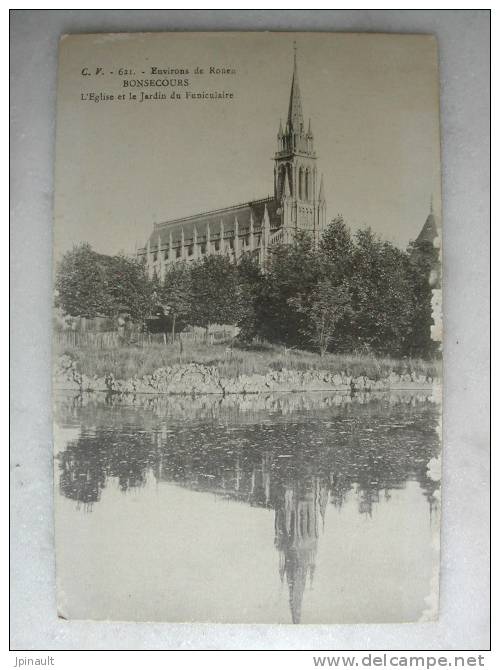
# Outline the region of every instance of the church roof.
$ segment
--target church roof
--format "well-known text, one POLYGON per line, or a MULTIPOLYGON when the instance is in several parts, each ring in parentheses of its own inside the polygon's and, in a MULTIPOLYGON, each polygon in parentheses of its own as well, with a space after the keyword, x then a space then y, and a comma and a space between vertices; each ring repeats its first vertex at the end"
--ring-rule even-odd
POLYGON ((422 229, 414 243, 411 255, 412 260, 426 259, 429 264, 431 286, 435 288, 440 284, 441 266, 439 251, 436 247, 436 239, 439 235, 432 205, 432 202, 430 212, 422 229))
POLYGON ((154 224, 154 228, 149 238, 150 248, 156 249, 159 235, 161 240, 161 245, 167 245, 171 234, 174 245, 180 241, 183 229, 185 242, 193 239, 195 226, 199 241, 205 237, 208 224, 210 228, 211 237, 216 237, 220 232, 220 225, 222 220, 224 226, 224 230, 226 234, 234 231, 236 217, 238 221, 239 234, 244 235, 249 231, 251 215, 253 218, 254 231, 260 229, 266 206, 268 212, 271 228, 277 228, 280 224, 280 216, 278 212, 279 205, 272 196, 265 198, 231 206, 221 209, 201 213, 186 217, 154 224))
POLYGON ((419 244, 426 242, 433 243, 435 239, 438 235, 437 227, 435 217, 433 212, 431 211, 428 216, 424 225, 416 240, 416 243, 419 244))

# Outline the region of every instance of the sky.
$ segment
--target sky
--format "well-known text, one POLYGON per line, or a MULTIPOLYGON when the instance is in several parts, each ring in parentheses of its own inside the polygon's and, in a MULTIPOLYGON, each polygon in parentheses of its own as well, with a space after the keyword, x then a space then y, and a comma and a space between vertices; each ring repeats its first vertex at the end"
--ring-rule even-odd
POLYGON ((80 35, 62 38, 60 52, 56 160, 55 226, 54 237, 56 257, 77 243, 87 240, 100 253, 132 252, 145 244, 154 223, 261 198, 273 193, 273 161, 280 118, 286 120, 293 65, 293 43, 297 46, 299 80, 305 120, 311 119, 319 173, 323 173, 328 220, 341 213, 352 230, 367 226, 403 248, 418 235, 429 212, 431 195, 436 213, 440 211, 439 124, 437 50, 433 36, 332 33, 139 33, 128 35, 80 35), (134 89, 122 86, 125 79, 189 79, 189 86, 134 89), (129 101, 128 92, 141 92, 180 93, 182 100, 129 101), (185 92, 214 91, 233 93, 232 100, 185 100, 185 92), (150 75, 150 67, 188 69, 189 75, 150 75), (114 101, 95 102, 80 99, 93 92, 116 96, 114 101), (210 66, 235 70, 235 74, 207 74, 210 66), (206 70, 204 75, 192 74, 197 66, 206 70), (119 75, 120 67, 136 74, 119 75))

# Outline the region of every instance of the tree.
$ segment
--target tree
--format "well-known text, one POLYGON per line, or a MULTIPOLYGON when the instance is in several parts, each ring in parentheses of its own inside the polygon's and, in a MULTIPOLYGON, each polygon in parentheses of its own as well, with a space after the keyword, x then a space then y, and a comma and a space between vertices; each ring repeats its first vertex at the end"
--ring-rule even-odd
POLYGON ((171 322, 171 329, 172 343, 175 338, 176 323, 189 315, 191 307, 191 274, 185 262, 179 262, 169 266, 166 271, 164 281, 159 290, 159 298, 162 305, 171 322))
POLYGON ((307 316, 307 327, 305 334, 312 344, 319 349, 320 357, 324 355, 328 348, 338 325, 344 317, 351 313, 349 292, 346 284, 336 286, 331 280, 322 278, 308 296, 301 295, 290 299, 290 303, 299 311, 307 316))
POLYGON ((259 298, 256 305, 259 328, 259 335, 272 342, 279 342, 291 345, 308 345, 308 338, 304 335, 307 331, 307 315, 298 308, 298 303, 294 299, 300 297, 305 303, 316 285, 320 274, 319 259, 310 236, 300 230, 291 244, 281 244, 271 249, 267 273, 264 277, 259 298))
POLYGON ((94 252, 86 242, 75 247, 64 255, 57 268, 55 284, 57 294, 56 303, 66 314, 91 318, 98 316, 116 317, 121 312, 128 312, 133 320, 143 320, 152 310, 152 284, 148 278, 142 264, 123 255, 109 256, 94 252))
POLYGON ((344 221, 343 216, 338 216, 330 222, 321 239, 319 247, 319 251, 322 262, 327 267, 327 271, 330 278, 335 284, 339 285, 352 275, 352 269, 354 245, 350 231, 344 221))
POLYGON ((239 296, 240 304, 238 324, 240 331, 239 337, 243 340, 247 341, 251 341, 259 331, 259 325, 257 319, 257 305, 261 295, 263 280, 263 276, 258 263, 257 259, 248 254, 243 254, 241 257, 237 266, 237 278, 239 289, 239 296))
POLYGON ((73 246, 72 250, 65 253, 57 267, 55 282, 56 296, 56 306, 60 307, 67 315, 91 318, 109 314, 110 306, 109 295, 107 289, 107 276, 106 267, 100 255, 93 251, 88 242, 73 246))
POLYGON ((356 232, 353 256, 353 271, 351 281, 351 288, 353 312, 352 325, 352 348, 365 347, 377 354, 404 355, 407 341, 412 328, 412 287, 408 273, 409 255, 388 242, 383 241, 369 228, 356 232))
MULTIPOLYGON (((351 233, 342 216, 339 216, 332 220, 321 238, 319 248, 319 257, 321 268, 321 276, 333 286, 342 289, 341 293, 347 293, 350 299, 352 287, 354 243, 351 233)), ((352 326, 351 320, 352 310, 348 309, 340 315, 335 327, 335 351, 351 351, 353 347, 352 326)))
POLYGON ((151 314, 154 304, 154 283, 150 281, 142 264, 134 259, 130 259, 123 255, 106 257, 107 292, 109 301, 110 316, 114 316, 121 312, 128 312, 133 320, 141 321, 151 314))
POLYGON ((211 324, 236 324, 240 318, 241 296, 238 283, 236 266, 232 264, 227 256, 212 255, 192 264, 191 269, 191 299, 190 320, 192 324, 205 328, 208 336, 208 330, 211 324))

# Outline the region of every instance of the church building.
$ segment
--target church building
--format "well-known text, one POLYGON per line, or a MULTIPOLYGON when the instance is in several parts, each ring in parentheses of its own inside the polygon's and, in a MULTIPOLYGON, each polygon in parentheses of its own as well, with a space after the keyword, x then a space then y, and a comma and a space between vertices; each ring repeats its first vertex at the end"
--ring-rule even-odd
POLYGON ((310 119, 306 128, 304 121, 298 76, 297 59, 295 52, 290 96, 287 117, 285 125, 280 121, 274 163, 274 193, 268 197, 182 218, 156 223, 145 247, 138 250, 137 254, 146 264, 150 278, 155 275, 163 281, 167 265, 180 261, 194 261, 209 255, 225 255, 235 262, 246 252, 258 259, 260 266, 264 265, 268 250, 274 244, 291 242, 297 230, 307 231, 317 243, 326 227, 326 205, 323 186, 323 178, 319 179, 313 134, 310 119))

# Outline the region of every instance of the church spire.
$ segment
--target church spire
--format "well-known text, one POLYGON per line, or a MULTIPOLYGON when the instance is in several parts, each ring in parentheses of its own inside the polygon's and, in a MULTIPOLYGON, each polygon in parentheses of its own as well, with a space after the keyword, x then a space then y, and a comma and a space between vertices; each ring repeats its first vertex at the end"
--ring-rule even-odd
POLYGON ((305 126, 299 83, 297 50, 294 42, 293 71, 287 116, 278 133, 278 144, 274 159, 274 193, 282 228, 290 232, 284 233, 284 238, 299 228, 309 231, 317 238, 325 226, 326 201, 317 199, 318 189, 316 155, 311 120, 305 126), (301 203, 307 203, 307 207, 303 207, 301 203))
POLYGON ((297 51, 296 44, 294 41, 294 65, 291 90, 290 97, 287 121, 291 132, 302 133, 303 127, 303 119, 301 99, 298 79, 297 56, 297 51))

